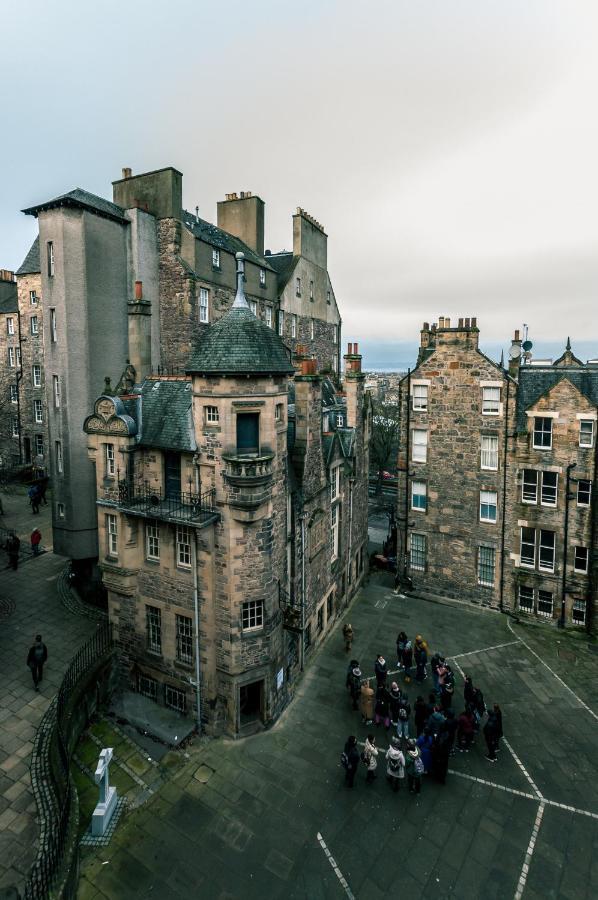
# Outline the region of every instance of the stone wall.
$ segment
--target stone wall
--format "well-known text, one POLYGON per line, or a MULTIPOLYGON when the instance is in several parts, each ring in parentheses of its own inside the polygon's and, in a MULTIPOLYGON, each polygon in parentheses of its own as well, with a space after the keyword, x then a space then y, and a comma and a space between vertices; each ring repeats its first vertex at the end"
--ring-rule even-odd
POLYGON ((41 274, 19 275, 17 281, 21 334, 22 372, 23 376, 19 386, 20 403, 21 439, 25 448, 25 438, 30 440, 32 460, 36 465, 49 468, 50 462, 50 455, 48 425, 48 401, 53 403, 52 390, 52 373, 46 373, 44 363, 43 326, 43 309, 41 283, 41 274), (42 401, 42 424, 35 421, 34 400, 42 401), (34 385, 33 366, 40 366, 41 380, 38 386, 34 385), (37 435, 41 436, 43 447, 43 454, 36 454, 37 435), (30 297, 33 290, 38 302, 33 305, 30 297), (35 325, 32 331, 32 319, 35 325))

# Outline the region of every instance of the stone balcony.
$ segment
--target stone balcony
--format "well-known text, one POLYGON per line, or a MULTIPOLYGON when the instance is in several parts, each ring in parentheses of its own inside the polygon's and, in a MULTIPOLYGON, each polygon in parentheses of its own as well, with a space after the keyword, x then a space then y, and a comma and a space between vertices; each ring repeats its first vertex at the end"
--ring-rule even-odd
POLYGON ((228 492, 228 502, 231 507, 241 510, 253 511, 269 500, 271 485, 273 477, 273 465, 274 453, 250 456, 223 454, 224 468, 223 476, 228 492))

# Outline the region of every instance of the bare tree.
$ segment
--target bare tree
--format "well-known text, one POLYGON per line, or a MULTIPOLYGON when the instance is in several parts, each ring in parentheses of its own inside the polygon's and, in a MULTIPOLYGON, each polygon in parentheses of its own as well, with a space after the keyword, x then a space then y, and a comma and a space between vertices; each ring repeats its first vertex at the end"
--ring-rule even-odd
POLYGON ((396 468, 398 449, 400 414, 398 404, 379 401, 374 403, 370 456, 372 467, 377 473, 376 494, 380 493, 382 484, 384 471, 390 468, 396 468))

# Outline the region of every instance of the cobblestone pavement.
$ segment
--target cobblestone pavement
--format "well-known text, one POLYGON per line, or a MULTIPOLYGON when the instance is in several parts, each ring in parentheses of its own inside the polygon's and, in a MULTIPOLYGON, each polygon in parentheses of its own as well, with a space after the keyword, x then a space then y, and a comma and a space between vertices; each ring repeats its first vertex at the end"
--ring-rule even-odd
MULTIPOLYGON (((409 634, 424 633, 432 648, 455 657, 455 664, 478 680, 488 701, 502 704, 506 742, 495 765, 485 760, 480 738, 469 754, 455 754, 446 786, 425 780, 421 796, 390 792, 381 765, 377 782, 368 787, 360 770, 354 791, 345 789, 339 758, 346 736, 353 731, 362 741, 367 731, 351 708, 344 686, 346 660, 339 627, 311 663, 295 701, 274 729, 240 742, 220 740, 206 742, 189 763, 142 808, 126 816, 110 846, 83 855, 80 899, 159 897, 164 900, 203 895, 215 898, 352 898, 372 900, 393 895, 411 898, 526 898, 588 898, 598 896, 598 724, 593 689, 598 673, 598 659, 583 636, 557 632, 547 626, 517 625, 501 615, 461 605, 395 597, 381 576, 375 576, 348 614, 355 630, 354 654, 368 673, 379 651, 392 663, 396 633, 403 627, 409 634)), ((377 743, 386 747, 389 737, 380 729, 377 743)), ((415 701, 416 689, 409 685, 410 701, 415 701)))
POLYGON ((33 517, 24 492, 1 493, 5 513, 0 518, 0 526, 15 529, 21 538, 23 553, 18 571, 7 570, 6 552, 0 551, 0 877, 0 888, 14 884, 21 887, 34 860, 37 848, 36 808, 29 777, 29 759, 36 727, 57 690, 69 660, 96 628, 95 621, 74 615, 63 606, 57 592, 57 580, 66 563, 65 559, 51 553, 50 506, 42 507, 40 514, 33 517), (39 693, 34 692, 30 671, 26 665, 27 652, 37 633, 42 633, 49 655, 39 693), (37 558, 32 558, 28 544, 33 522, 42 532, 42 546, 48 550, 37 558))

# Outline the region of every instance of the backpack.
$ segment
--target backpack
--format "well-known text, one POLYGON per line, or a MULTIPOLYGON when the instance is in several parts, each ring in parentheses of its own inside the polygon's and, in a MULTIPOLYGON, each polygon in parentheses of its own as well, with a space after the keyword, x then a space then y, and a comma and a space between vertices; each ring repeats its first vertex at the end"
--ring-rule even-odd
POLYGON ((349 759, 347 754, 344 750, 341 754, 340 761, 341 765, 344 769, 348 769, 349 767, 349 759))
POLYGON ((398 772, 400 769, 400 759, 393 757, 389 757, 389 767, 392 772, 398 772))
POLYGON ((425 768, 421 756, 418 755, 414 762, 414 769, 416 775, 420 775, 424 774, 425 768))

